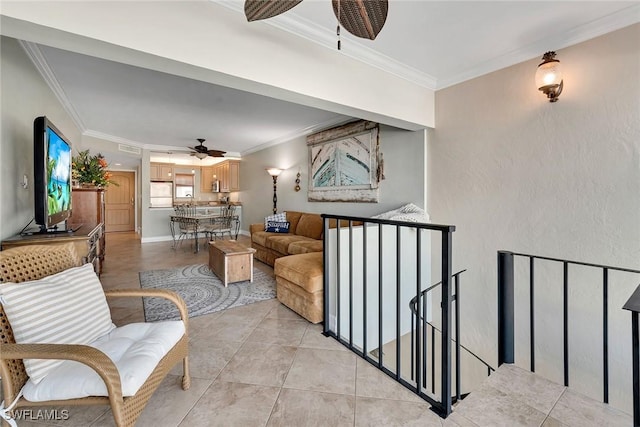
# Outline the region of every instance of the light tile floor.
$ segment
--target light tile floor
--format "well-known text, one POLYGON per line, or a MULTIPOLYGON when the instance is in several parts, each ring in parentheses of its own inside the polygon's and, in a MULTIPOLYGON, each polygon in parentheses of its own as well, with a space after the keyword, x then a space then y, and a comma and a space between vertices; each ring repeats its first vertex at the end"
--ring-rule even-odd
MULTIPOLYGON (((448 419, 443 420, 430 410, 426 403, 333 340, 321 335, 321 325, 312 325, 274 299, 190 319, 190 356, 192 383, 188 392, 179 387, 181 365, 177 366, 156 391, 136 424, 141 427, 246 426, 480 426, 631 426, 631 417, 589 400, 555 384, 513 367, 503 367, 460 404, 448 419)), ((101 280, 105 288, 139 287, 138 272, 148 270, 208 262, 207 249, 195 255, 187 242, 174 251, 168 242, 142 244, 133 233, 113 233, 107 235, 107 253, 101 280)), ((70 419, 57 421, 19 422, 19 426, 112 426, 114 423, 109 408, 91 406, 85 408, 69 407, 70 419)), ((114 323, 119 324, 143 320, 141 301, 118 301, 111 307, 114 323)), ((257 261, 256 266, 273 275, 272 268, 257 261)))

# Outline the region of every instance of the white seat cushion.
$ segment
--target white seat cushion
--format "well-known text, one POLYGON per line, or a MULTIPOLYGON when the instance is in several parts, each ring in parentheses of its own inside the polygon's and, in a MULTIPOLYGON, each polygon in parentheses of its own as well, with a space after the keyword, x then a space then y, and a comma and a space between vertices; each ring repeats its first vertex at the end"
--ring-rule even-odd
MULTIPOLYGON (((90 345, 104 352, 115 364, 120 374, 123 396, 133 396, 147 379, 159 362, 184 335, 185 329, 182 321, 166 321, 150 323, 135 323, 116 328, 108 334, 95 340, 90 345)), ((97 373, 86 365, 73 361, 66 361, 53 369, 38 383, 29 380, 23 390, 25 398, 30 401, 62 400, 92 396, 108 396, 106 386, 97 373)))

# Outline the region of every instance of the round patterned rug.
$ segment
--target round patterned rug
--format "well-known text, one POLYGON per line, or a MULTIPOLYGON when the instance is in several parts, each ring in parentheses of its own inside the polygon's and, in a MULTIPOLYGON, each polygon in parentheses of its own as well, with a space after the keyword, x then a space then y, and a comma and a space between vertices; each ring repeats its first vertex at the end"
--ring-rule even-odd
MULTIPOLYGON (((209 268, 207 264, 197 264, 172 269, 144 271, 139 273, 141 288, 160 288, 172 290, 179 294, 185 301, 188 309, 189 317, 195 317, 234 307, 245 305, 264 300, 275 298, 276 294, 275 285, 275 279, 259 269, 254 268, 253 274, 254 278, 253 282, 246 281, 228 284, 226 289, 222 282, 209 268)), ((179 313, 174 304, 161 298, 144 297, 143 301, 145 318, 148 322, 179 319, 179 313)))

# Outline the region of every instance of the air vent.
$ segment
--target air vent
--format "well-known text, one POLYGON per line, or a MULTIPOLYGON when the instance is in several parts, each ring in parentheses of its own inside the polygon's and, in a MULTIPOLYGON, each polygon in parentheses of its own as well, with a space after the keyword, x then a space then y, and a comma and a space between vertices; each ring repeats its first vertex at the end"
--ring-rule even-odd
POLYGON ((141 154, 141 148, 124 144, 118 144, 118 148, 120 152, 121 151, 133 154, 141 154))

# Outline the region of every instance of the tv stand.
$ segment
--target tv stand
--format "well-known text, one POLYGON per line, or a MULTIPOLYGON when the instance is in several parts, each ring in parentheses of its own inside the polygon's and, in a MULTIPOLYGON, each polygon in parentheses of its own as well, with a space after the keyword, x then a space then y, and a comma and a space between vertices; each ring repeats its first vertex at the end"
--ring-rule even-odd
POLYGON ((30 245, 74 243, 77 252, 85 263, 92 263, 97 274, 101 274, 102 260, 104 257, 104 223, 85 223, 81 224, 69 224, 64 228, 67 230, 58 230, 42 232, 36 231, 30 234, 18 235, 14 236, 2 241, 2 250, 12 247, 30 245))

